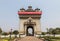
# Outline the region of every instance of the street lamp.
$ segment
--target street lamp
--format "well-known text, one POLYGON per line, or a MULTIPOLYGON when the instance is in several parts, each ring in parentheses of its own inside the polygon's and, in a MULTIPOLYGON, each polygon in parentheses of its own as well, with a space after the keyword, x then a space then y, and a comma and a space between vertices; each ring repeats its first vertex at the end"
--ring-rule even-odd
POLYGON ((10 36, 10 40, 11 38, 12 33, 12 29, 11 27, 10 36))

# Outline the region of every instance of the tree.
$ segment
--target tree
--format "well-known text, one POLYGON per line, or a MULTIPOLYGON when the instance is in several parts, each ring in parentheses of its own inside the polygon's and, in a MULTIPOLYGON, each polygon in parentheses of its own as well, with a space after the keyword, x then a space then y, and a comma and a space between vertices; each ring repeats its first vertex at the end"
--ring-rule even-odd
POLYGON ((49 30, 50 29, 46 28, 47 32, 47 34, 49 34, 49 30))
POLYGON ((3 32, 2 35, 6 35, 5 36, 9 34, 7 32, 3 32))
POLYGON ((42 35, 45 35, 46 33, 47 32, 42 32, 42 35))
POLYGON ((60 28, 58 26, 57 28, 53 28, 55 29, 51 28, 47 29, 47 34, 53 34, 55 38, 56 33, 57 34, 60 34, 60 28))
POLYGON ((49 28, 49 34, 52 34, 53 28, 49 28))
POLYGON ((56 28, 56 30, 55 28, 56 34, 60 34, 60 28, 56 28))
POLYGON ((55 37, 55 34, 60 34, 60 28, 56 28, 52 30, 52 33, 55 37))
POLYGON ((0 27, 0 36, 1 38, 2 29, 0 27))
POLYGON ((53 34, 55 38, 55 34, 60 34, 60 28, 54 28, 56 29, 50 28, 49 30, 49 34, 53 34))
POLYGON ((52 33, 54 36, 55 37, 56 32, 55 28, 52 32, 52 33))
POLYGON ((2 33, 2 29, 0 27, 0 35, 2 33))
POLYGON ((14 29, 13 34, 15 34, 15 38, 18 36, 16 35, 20 33, 16 30, 15 31, 14 29))
POLYGON ((40 33, 44 36, 45 34, 46 36, 46 32, 45 32, 40 33))

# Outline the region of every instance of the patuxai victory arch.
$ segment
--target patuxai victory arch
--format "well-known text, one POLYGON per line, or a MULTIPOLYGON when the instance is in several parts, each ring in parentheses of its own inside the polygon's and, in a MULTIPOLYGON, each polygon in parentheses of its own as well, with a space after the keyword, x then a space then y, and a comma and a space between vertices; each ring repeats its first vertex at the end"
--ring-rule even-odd
POLYGON ((18 12, 19 18, 19 32, 21 36, 21 37, 30 36, 39 36, 41 33, 41 25, 40 18, 41 20, 42 10, 41 12, 39 8, 33 9, 32 10, 32 6, 28 6, 28 9, 21 8, 18 12))

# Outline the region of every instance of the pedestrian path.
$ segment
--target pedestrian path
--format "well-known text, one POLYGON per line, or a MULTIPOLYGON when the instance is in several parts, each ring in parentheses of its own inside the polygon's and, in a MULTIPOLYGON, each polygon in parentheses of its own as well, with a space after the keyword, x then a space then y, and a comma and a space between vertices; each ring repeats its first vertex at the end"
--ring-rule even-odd
POLYGON ((15 41, 43 41, 43 39, 40 39, 33 36, 26 36, 26 37, 18 39, 13 40, 15 41))

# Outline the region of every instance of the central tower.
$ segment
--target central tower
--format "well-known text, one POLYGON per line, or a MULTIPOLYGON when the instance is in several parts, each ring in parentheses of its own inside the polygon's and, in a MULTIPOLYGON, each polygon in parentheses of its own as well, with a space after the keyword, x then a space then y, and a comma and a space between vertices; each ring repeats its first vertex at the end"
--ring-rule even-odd
POLYGON ((28 9, 27 10, 23 8, 20 9, 20 11, 18 11, 19 19, 20 20, 19 25, 19 32, 21 36, 21 37, 28 36, 39 36, 40 33, 41 35, 41 27, 40 20, 42 12, 42 10, 41 12, 39 8, 37 8, 33 10, 32 7, 33 6, 28 6, 28 9))

